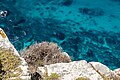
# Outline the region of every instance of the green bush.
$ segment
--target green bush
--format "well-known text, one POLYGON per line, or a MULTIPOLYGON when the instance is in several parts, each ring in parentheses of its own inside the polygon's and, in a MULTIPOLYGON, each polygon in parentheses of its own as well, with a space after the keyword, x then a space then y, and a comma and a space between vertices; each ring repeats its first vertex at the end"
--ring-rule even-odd
POLYGON ((2 78, 4 80, 8 80, 8 78, 15 77, 19 76, 21 71, 21 70, 22 69, 17 67, 21 64, 21 61, 18 56, 12 55, 14 54, 12 50, 0 48, 0 78, 2 78), (19 73, 14 73, 14 72, 18 72, 19 73))
POLYGON ((46 80, 60 80, 59 77, 60 76, 56 73, 52 73, 50 76, 46 76, 45 79, 46 80))
POLYGON ((33 63, 34 63, 39 66, 43 66, 49 64, 59 63, 64 62, 70 62, 71 60, 69 57, 62 53, 64 52, 62 50, 59 46, 58 48, 58 45, 52 42, 44 42, 40 43, 37 43, 25 49, 21 52, 22 57, 23 56, 27 63, 30 63, 28 62, 33 63))

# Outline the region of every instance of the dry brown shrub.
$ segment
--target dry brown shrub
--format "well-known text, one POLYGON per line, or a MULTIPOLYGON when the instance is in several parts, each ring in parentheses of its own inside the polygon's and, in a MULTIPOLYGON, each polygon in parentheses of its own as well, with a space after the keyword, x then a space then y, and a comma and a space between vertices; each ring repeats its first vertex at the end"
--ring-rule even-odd
POLYGON ((62 49, 59 47, 58 46, 58 45, 52 42, 43 42, 41 43, 36 43, 33 45, 23 50, 21 54, 25 59, 27 63, 31 62, 39 66, 41 66, 51 64, 64 62, 67 63, 65 62, 70 62, 71 60, 71 58, 63 53, 62 49))

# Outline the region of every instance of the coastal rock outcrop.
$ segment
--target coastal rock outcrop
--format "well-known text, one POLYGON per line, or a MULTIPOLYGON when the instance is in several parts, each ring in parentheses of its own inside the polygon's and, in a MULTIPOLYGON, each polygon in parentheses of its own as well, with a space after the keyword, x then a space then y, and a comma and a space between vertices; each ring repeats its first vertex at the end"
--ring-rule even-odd
MULTIPOLYGON (((23 58, 21 57, 20 56, 18 52, 14 47, 9 40, 7 36, 3 30, 3 29, 0 28, 0 48, 7 49, 11 51, 12 51, 13 55, 17 56, 20 60, 21 61, 19 66, 18 66, 22 71, 18 77, 17 78, 19 77, 21 79, 28 79, 29 78, 28 73, 29 75, 28 71, 28 67, 27 64, 23 58)), ((15 79, 17 77, 11 77, 13 78, 9 78, 11 79, 15 79)), ((6 57, 5 55, 4 57, 6 57)), ((15 62, 14 64, 16 64, 15 62)), ((3 52, 4 52, 4 51, 3 50, 3 52)), ((2 53, 1 52, 1 54, 2 54, 2 53)), ((9 57, 9 56, 8 55, 8 57, 9 57)), ((18 70, 18 72, 19 72, 19 71, 18 70)))
POLYGON ((83 60, 79 61, 75 61, 68 63, 58 63, 49 65, 45 65, 44 69, 43 67, 39 67, 39 70, 42 71, 43 75, 44 73, 48 73, 48 77, 49 76, 53 73, 55 73, 59 75, 60 76, 60 80, 75 80, 80 77, 85 77, 89 79, 90 80, 104 80, 102 77, 95 69, 97 69, 96 66, 94 70, 93 66, 95 65, 99 67, 100 67, 98 71, 100 71, 102 75, 103 74, 110 73, 111 71, 109 68, 102 64, 98 62, 97 61, 94 65, 94 63, 90 64, 92 63, 87 63, 87 61, 83 60))
MULTIPOLYGON (((79 60, 81 61, 75 61, 67 63, 59 63, 47 65, 45 65, 42 67, 38 67, 37 72, 41 74, 40 75, 44 78, 43 79, 47 76, 48 77, 52 75, 52 77, 55 77, 55 80, 76 80, 80 79, 80 80, 84 78, 86 80, 120 80, 120 69, 117 69, 113 71, 111 70, 106 66, 99 62, 88 62, 84 60, 79 60), (59 79, 56 79, 57 78, 59 79)), ((25 60, 21 57, 17 51, 11 43, 3 30, 0 27, 0 48, 4 48, 12 50, 14 54, 12 54, 16 56, 21 59, 21 64, 19 66, 22 71, 22 73, 17 77, 10 77, 9 80, 12 80, 19 77, 20 80, 29 80, 30 78, 29 73, 28 66, 25 60)), ((50 79, 51 80, 51 76, 50 79)))
POLYGON ((59 79, 62 80, 78 80, 76 79, 81 78, 80 80, 83 78, 85 78, 85 80, 120 80, 120 69, 116 69, 115 71, 110 70, 109 68, 101 63, 97 62, 89 62, 88 64, 88 62, 84 60, 79 60, 81 61, 75 61, 68 63, 58 63, 54 64, 46 65, 43 67, 39 67, 38 70, 39 73, 43 74, 44 77, 45 73, 47 73, 47 76, 51 76, 50 75, 55 73, 59 75, 59 79))

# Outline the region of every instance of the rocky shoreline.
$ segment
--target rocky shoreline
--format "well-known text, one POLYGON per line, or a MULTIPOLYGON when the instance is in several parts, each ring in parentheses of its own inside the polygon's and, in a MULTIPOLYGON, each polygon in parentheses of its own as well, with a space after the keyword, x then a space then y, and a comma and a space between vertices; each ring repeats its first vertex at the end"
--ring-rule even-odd
MULTIPOLYGON (((37 72, 42 76, 44 76, 46 72, 49 77, 52 73, 55 73, 59 75, 59 79, 57 80, 75 80, 79 77, 85 77, 89 79, 87 80, 120 80, 120 68, 114 70, 114 71, 109 69, 109 68, 101 63, 97 62, 89 62, 88 64, 88 62, 84 60, 79 60, 81 61, 75 61, 67 63, 58 63, 54 64, 46 65, 42 67, 38 67, 37 72)), ((4 31, 0 28, 0 46, 1 48, 5 48, 12 49, 14 52, 13 56, 14 55, 18 56, 21 60, 21 64, 18 66, 22 69, 22 73, 16 78, 18 78, 19 76, 20 80, 30 80, 31 75, 30 77, 29 73, 28 66, 24 59, 25 58, 22 58, 14 47, 9 40, 6 35, 4 31)), ((10 78, 9 79, 9 80, 13 80, 17 77, 12 77, 10 78)))

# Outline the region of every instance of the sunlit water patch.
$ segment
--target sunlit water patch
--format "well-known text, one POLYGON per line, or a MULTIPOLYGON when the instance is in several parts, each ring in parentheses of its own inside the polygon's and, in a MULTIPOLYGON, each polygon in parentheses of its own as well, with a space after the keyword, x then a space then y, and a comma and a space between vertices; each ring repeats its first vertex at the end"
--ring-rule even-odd
POLYGON ((7 15, 4 17, 0 17, 0 27, 4 29, 6 32, 11 42, 15 45, 16 49, 20 51, 24 48, 33 44, 36 42, 47 41, 52 41, 58 43, 58 45, 62 47, 64 51, 65 51, 71 56, 73 60, 80 60, 84 59, 88 61, 98 61, 108 66, 109 68, 114 69, 120 67, 120 36, 120 1, 118 0, 0 0, 0 12, 3 11, 7 11, 7 15))

